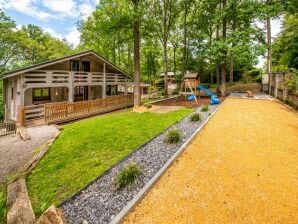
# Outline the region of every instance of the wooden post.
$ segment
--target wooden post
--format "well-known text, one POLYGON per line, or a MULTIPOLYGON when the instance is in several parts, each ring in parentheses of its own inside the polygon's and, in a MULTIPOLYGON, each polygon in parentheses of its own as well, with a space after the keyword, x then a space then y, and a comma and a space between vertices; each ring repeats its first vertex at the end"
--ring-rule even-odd
POLYGON ((127 82, 127 78, 125 78, 125 95, 129 94, 128 93, 128 87, 127 82))
POLYGON ((102 84, 103 82, 102 87, 102 98, 105 99, 106 97, 106 63, 104 63, 103 66, 103 80, 102 84))
POLYGON ((19 107, 19 113, 18 122, 20 126, 24 126, 25 122, 25 108, 23 107, 19 107))
POLYGON ((278 81, 280 74, 278 73, 279 74, 275 74, 274 83, 275 84, 274 87, 274 97, 277 98, 278 86, 279 82, 278 81))
POLYGON ((69 93, 68 100, 69 102, 73 102, 74 101, 73 98, 74 92, 74 88, 73 84, 74 82, 74 74, 75 73, 71 72, 69 74, 69 87, 68 85, 69 90, 68 95, 69 93))

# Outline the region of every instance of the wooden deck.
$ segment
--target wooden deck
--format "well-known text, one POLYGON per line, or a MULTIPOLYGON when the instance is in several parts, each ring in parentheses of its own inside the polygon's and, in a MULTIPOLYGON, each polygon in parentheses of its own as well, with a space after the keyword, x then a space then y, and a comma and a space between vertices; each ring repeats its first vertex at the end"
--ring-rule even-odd
POLYGON ((21 107, 19 113, 19 124, 27 126, 33 126, 45 124, 56 124, 78 119, 91 116, 105 113, 124 108, 129 107, 133 105, 133 94, 125 95, 114 96, 103 99, 99 99, 86 101, 74 102, 64 102, 52 103, 35 106, 21 107))

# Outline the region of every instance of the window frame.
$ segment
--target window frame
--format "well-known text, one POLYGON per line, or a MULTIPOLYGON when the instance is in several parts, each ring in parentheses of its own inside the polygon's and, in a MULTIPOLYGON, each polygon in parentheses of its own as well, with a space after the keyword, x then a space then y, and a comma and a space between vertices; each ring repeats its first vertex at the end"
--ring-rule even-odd
POLYGON ((33 88, 32 91, 32 100, 33 104, 36 102, 40 102, 45 101, 50 102, 51 100, 51 89, 49 88, 33 88), (35 96, 35 92, 36 90, 40 90, 40 96, 35 96), (45 96, 42 94, 46 91, 44 90, 47 90, 48 94, 49 95, 45 96))

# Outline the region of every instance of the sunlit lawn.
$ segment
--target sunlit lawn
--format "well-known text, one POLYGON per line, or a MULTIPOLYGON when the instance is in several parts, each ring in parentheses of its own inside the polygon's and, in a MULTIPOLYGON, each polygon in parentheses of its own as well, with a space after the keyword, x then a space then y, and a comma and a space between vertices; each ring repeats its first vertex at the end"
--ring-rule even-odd
POLYGON ((165 114, 145 113, 139 114, 128 111, 98 117, 70 124, 64 126, 64 130, 37 167, 27 178, 27 182, 29 193, 35 212, 38 215, 49 206, 53 204, 57 205, 78 191, 114 164, 139 146, 152 138, 159 133, 191 112, 190 108, 181 110, 165 114))
POLYGON ((6 203, 6 192, 3 186, 2 188, 0 185, 0 224, 4 224, 5 222, 5 215, 6 207, 5 209, 6 203))

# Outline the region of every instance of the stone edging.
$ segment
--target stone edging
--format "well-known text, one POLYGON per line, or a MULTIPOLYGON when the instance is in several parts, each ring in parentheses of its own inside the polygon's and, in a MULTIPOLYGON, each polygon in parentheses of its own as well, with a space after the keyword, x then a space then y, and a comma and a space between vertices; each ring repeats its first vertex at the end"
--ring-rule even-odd
POLYGON ((280 104, 284 106, 291 111, 295 113, 298 113, 298 111, 294 108, 280 100, 276 98, 272 98, 280 104))
POLYGON ((187 147, 192 141, 199 132, 205 127, 208 122, 214 115, 222 106, 229 97, 227 97, 212 113, 204 122, 191 136, 178 150, 165 164, 151 179, 137 194, 118 214, 111 222, 111 224, 117 224, 121 223, 128 213, 132 211, 137 205, 146 195, 154 186, 155 184, 170 167, 173 163, 184 151, 187 147))
POLYGON ((157 100, 151 102, 145 103, 145 105, 149 104, 153 104, 167 100, 172 99, 178 97, 178 95, 177 95, 170 97, 157 100))

